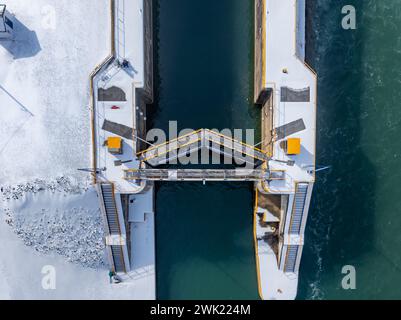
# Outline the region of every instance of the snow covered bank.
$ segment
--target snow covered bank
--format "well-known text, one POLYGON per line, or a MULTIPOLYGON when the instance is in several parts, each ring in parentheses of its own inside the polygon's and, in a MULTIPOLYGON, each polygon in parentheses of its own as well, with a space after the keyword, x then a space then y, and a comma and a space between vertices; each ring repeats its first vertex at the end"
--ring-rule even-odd
MULTIPOLYGON (((103 224, 99 210, 99 203, 95 189, 91 186, 84 186, 63 177, 49 182, 38 180, 30 183, 2 187, 0 195, 0 275, 0 299, 154 299, 154 282, 148 279, 154 277, 154 269, 147 264, 138 266, 127 277, 128 282, 114 285, 110 285, 108 275, 109 269, 106 262, 103 224), (42 272, 45 266, 51 266, 56 272, 56 290, 44 290, 41 283, 45 276, 42 272)), ((136 258, 136 264, 145 262, 136 258)))
POLYGON ((89 186, 89 175, 76 169, 91 167, 91 143, 89 75, 93 70, 110 52, 110 0, 37 0, 33 3, 25 0, 3 0, 10 12, 15 15, 14 23, 15 27, 14 40, 0 43, 0 211, 0 299, 136 299, 129 285, 111 286, 109 282, 104 249, 103 229, 97 196, 93 188, 89 186), (43 277, 42 268, 47 265, 53 266, 57 273, 56 290, 44 290, 41 285, 43 277))
POLYGON ((109 285, 108 269, 99 269, 97 270, 85 268, 79 265, 73 264, 66 262, 64 258, 56 255, 44 255, 24 246, 22 242, 2 220, 0 222, 0 272, 2 276, 0 278, 0 299, 94 299, 134 299, 135 295, 132 286, 123 284, 117 285, 109 285), (56 273, 55 290, 47 290, 42 287, 42 281, 46 275, 42 273, 44 266, 53 266, 56 273))
POLYGON ((100 215, 97 194, 94 188, 85 189, 64 178, 48 183, 39 180, 25 185, 3 188, 3 200, 0 205, 2 213, 2 220, 8 224, 23 242, 27 246, 31 247, 40 253, 56 253, 64 257, 70 262, 78 263, 83 266, 93 268, 106 267, 103 223, 100 215))
POLYGON ((37 0, 33 2, 24 0, 3 0, 8 10, 16 16, 16 29, 14 41, 0 41, 0 161, 1 165, 0 176, 0 184, 12 184, 37 179, 51 179, 61 175, 73 176, 83 180, 87 175, 78 172, 77 168, 86 168, 91 166, 91 150, 89 76, 92 71, 110 52, 110 9, 109 0, 37 0))
POLYGON ((67 298, 101 298, 105 292, 97 292, 96 296, 91 293, 92 287, 99 287, 103 284, 109 290, 108 277, 104 254, 103 227, 99 212, 97 194, 93 188, 83 187, 65 178, 60 178, 54 181, 48 182, 37 180, 31 183, 1 187, 0 216, 0 271, 3 276, 0 282, 0 298, 23 299, 31 298, 35 299, 46 298, 52 299, 67 298), (53 266, 56 271, 56 276, 62 287, 56 285, 56 290, 47 291, 42 288, 41 282, 43 277, 42 268, 47 265, 53 266), (81 294, 78 287, 86 282, 87 287, 81 294))
POLYGON ((92 187, 83 187, 64 177, 50 182, 46 182, 38 180, 31 183, 3 187, 0 196, 0 275, 0 299, 128 299, 143 298, 143 292, 139 292, 133 288, 132 284, 126 284, 110 285, 105 257, 103 227, 99 211, 99 205, 96 192, 92 187), (47 290, 42 287, 42 281, 46 275, 42 272, 46 266, 53 267, 56 273, 55 290, 47 290))
MULTIPOLYGON (((15 17, 14 41, 0 42, 0 272, 0 299, 155 299, 154 251, 150 262, 150 250, 144 250, 143 259, 134 251, 135 269, 125 277, 126 282, 116 285, 110 285, 108 275, 109 271, 105 261, 104 233, 97 195, 93 187, 89 185, 90 175, 76 169, 91 168, 91 136, 89 74, 110 53, 110 0, 37 0, 33 3, 25 0, 3 0, 15 17), (43 289, 43 281, 49 268, 56 272, 54 291, 43 289)), ((132 229, 144 238, 144 248, 154 249, 154 218, 152 213, 146 222, 132 229)), ((131 23, 142 24, 142 8, 136 12, 127 11, 127 19, 131 23)), ((133 46, 135 53, 144 51, 141 43, 133 46)))

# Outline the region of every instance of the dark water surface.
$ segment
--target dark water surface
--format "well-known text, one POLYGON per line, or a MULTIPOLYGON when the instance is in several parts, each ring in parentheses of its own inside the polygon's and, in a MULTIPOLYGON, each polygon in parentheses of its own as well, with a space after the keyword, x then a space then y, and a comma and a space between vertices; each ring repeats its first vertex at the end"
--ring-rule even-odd
MULTIPOLYGON (((167 130, 169 121, 178 121, 179 129, 189 128, 246 129, 259 127, 259 111, 252 103, 253 82, 253 0, 156 0, 155 5, 156 69, 156 101, 151 115, 152 127, 167 130)), ((209 183, 205 186, 200 183, 162 183, 157 185, 156 207, 157 217, 157 281, 158 299, 258 299, 252 223, 253 201, 252 184, 209 183)))
POLYGON ((318 154, 317 159, 320 164, 333 166, 331 171, 319 174, 308 222, 306 241, 301 271, 299 299, 306 299, 401 299, 401 187, 401 150, 399 137, 401 133, 401 0, 357 0, 349 1, 327 0, 310 0, 308 9, 312 30, 309 34, 312 45, 309 53, 310 61, 319 74, 318 154), (346 31, 341 28, 341 7, 350 4, 354 5, 357 13, 357 30, 346 31), (357 290, 345 291, 341 287, 343 265, 352 265, 356 268, 357 290))
MULTIPOLYGON (((319 173, 307 227, 306 243, 301 267, 299 299, 346 299, 401 298, 401 190, 399 186, 401 179, 400 125, 401 121, 401 0, 310 0, 308 5, 309 25, 308 39, 310 44, 308 60, 319 74, 318 164, 332 166, 331 170, 319 173), (346 31, 341 28, 341 7, 350 4, 355 5, 357 12, 357 31, 346 31), (357 271, 357 291, 344 291, 341 287, 341 270, 344 265, 354 265, 357 271)), ((150 117, 153 127, 167 129, 169 120, 177 120, 179 128, 259 128, 259 111, 252 105, 253 61, 253 0, 155 0, 156 72, 156 102, 150 117)), ((222 184, 176 183, 157 185, 157 269, 158 297, 162 299, 190 299, 216 298, 258 299, 252 229, 252 186, 248 184, 222 184)))

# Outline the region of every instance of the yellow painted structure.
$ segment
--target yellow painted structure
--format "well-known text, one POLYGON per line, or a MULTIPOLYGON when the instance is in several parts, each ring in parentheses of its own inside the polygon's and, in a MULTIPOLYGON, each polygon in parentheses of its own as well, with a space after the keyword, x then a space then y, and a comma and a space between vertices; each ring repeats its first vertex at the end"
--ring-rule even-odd
POLYGON ((290 155, 299 155, 301 152, 301 139, 299 138, 289 138, 287 141, 287 154, 290 155))
POLYGON ((122 154, 122 139, 119 137, 109 137, 107 141, 107 144, 109 152, 113 154, 122 154))

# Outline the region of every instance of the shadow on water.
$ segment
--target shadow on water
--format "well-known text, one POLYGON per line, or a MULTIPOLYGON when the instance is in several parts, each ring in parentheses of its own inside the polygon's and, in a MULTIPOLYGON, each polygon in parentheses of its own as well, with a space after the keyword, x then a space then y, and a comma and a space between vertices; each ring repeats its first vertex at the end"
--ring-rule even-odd
MULTIPOLYGON (((330 172, 318 173, 307 229, 304 252, 301 268, 299 299, 321 299, 354 298, 354 292, 341 289, 341 282, 344 275, 341 273, 343 265, 353 265, 358 269, 361 265, 363 256, 373 250, 372 244, 375 232, 375 194, 377 175, 375 168, 363 151, 361 145, 361 126, 360 121, 363 108, 361 97, 364 91, 363 81, 359 81, 363 70, 363 42, 365 30, 362 21, 359 21, 357 30, 349 31, 343 30, 341 26, 341 8, 350 1, 324 0, 311 0, 308 4, 308 40, 311 45, 306 57, 319 74, 317 164, 333 166, 330 172)), ((363 1, 353 1, 357 12, 363 12, 363 1)))
POLYGON ((164 0, 159 0, 154 3, 155 79, 155 105, 149 114, 149 127, 168 130, 168 121, 177 120, 179 129, 188 128, 196 129, 203 128, 255 128, 257 112, 251 103, 250 96, 252 83, 251 66, 253 40, 250 36, 253 29, 252 14, 253 10, 252 1, 211 1, 192 1, 183 5, 182 1, 172 0, 167 7, 164 0))
MULTIPOLYGON (((168 121, 177 119, 179 130, 186 128, 232 128, 246 129, 255 127, 257 112, 252 104, 252 88, 253 0, 202 0, 191 1, 173 0, 155 0, 154 5, 155 83, 155 105, 149 108, 148 127, 168 130, 168 121)), ((252 184, 207 183, 206 187, 200 183, 159 183, 156 188, 157 270, 157 290, 159 299, 258 299, 252 225, 253 199, 252 184)))
POLYGON ((0 46, 4 47, 13 57, 15 60, 20 59, 32 57, 38 54, 41 50, 41 48, 36 32, 31 30, 15 17, 13 17, 14 31, 12 40, 4 40, 0 41, 0 46))

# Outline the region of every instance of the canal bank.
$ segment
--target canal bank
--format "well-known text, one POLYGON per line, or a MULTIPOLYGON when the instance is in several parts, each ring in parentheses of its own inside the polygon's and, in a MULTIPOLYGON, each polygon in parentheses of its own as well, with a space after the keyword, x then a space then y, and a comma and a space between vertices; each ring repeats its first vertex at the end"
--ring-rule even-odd
MULTIPOLYGON (((253 105, 253 28, 254 0, 195 1, 159 0, 154 2, 155 84, 155 104, 149 108, 148 121, 151 128, 168 129, 169 121, 177 121, 179 129, 190 128, 243 129, 260 128, 260 110, 253 105)), ((200 183, 171 184, 161 183, 156 185, 157 278, 158 299, 258 299, 258 294, 253 237, 253 185, 249 183, 234 184, 220 183, 209 183, 205 186, 200 183)))

